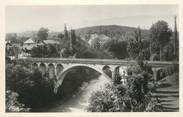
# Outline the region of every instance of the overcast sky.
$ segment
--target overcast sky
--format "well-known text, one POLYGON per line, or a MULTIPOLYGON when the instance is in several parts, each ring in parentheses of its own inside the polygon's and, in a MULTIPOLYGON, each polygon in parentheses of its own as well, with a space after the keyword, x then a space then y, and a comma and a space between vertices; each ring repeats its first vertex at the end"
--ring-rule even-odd
POLYGON ((177 13, 177 7, 174 5, 135 5, 101 6, 102 5, 95 6, 88 6, 84 5, 86 6, 10 6, 6 7, 6 32, 21 32, 29 30, 37 30, 41 27, 44 27, 49 28, 50 31, 62 31, 65 23, 67 24, 69 28, 79 28, 87 26, 104 25, 111 25, 113 24, 118 25, 122 25, 134 27, 140 26, 142 28, 149 29, 151 25, 157 21, 158 20, 164 20, 169 23, 171 29, 174 25, 174 17, 177 13))

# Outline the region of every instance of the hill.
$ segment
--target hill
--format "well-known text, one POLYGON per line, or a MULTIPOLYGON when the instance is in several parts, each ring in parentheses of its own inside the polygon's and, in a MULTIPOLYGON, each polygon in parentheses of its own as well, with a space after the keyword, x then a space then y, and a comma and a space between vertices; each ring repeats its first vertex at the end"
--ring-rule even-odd
MULTIPOLYGON (((116 25, 101 25, 99 26, 95 26, 87 27, 76 29, 76 34, 79 35, 83 36, 89 34, 95 33, 100 34, 105 34, 106 36, 113 37, 125 36, 127 34, 132 34, 135 30, 137 28, 133 27, 124 26, 116 25)), ((142 38, 147 39, 149 34, 149 31, 144 29, 142 29, 141 32, 142 34, 142 38)))

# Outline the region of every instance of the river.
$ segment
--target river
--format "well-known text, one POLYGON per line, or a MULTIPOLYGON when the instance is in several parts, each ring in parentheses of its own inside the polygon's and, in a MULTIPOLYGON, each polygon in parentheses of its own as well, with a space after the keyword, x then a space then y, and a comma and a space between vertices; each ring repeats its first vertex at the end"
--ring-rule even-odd
POLYGON ((90 96, 91 96, 92 92, 94 92, 101 89, 104 85, 105 84, 110 81, 109 80, 109 79, 102 75, 100 76, 98 77, 100 78, 94 79, 88 82, 84 82, 77 93, 75 94, 73 94, 72 98, 69 99, 64 101, 62 100, 59 101, 51 105, 48 106, 50 107, 45 107, 38 110, 36 111, 47 112, 87 112, 86 109, 89 103, 88 104, 89 100, 90 96))

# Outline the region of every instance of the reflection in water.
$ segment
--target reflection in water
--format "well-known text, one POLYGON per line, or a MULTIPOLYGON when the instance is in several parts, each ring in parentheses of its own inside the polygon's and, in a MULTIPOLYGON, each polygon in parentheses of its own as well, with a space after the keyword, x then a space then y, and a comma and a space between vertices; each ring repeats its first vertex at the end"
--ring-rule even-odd
POLYGON ((104 76, 101 75, 98 79, 91 80, 91 81, 87 83, 85 81, 83 84, 80 88, 78 92, 75 94, 73 94, 72 98, 66 101, 61 101, 56 104, 55 104, 48 108, 49 107, 45 108, 42 108, 41 111, 48 112, 86 112, 86 107, 87 107, 89 103, 88 102, 92 92, 96 91, 103 87, 108 81, 109 83, 109 79, 104 76))

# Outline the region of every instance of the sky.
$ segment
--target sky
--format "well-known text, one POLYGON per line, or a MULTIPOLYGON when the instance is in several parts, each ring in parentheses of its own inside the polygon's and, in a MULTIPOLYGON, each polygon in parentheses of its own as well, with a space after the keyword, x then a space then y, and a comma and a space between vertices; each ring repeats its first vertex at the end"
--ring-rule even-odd
POLYGON ((40 27, 44 27, 49 29, 51 31, 63 31, 64 25, 65 24, 70 28, 74 29, 79 28, 90 26, 101 25, 121 25, 126 26, 135 27, 139 26, 144 29, 149 29, 153 23, 159 20, 165 20, 169 24, 170 28, 174 28, 174 17, 177 13, 178 10, 176 5, 109 5, 77 5, 73 6, 68 6, 7 6, 5 15, 6 15, 6 33, 14 32, 14 33, 27 31, 34 30, 39 30, 40 27))

